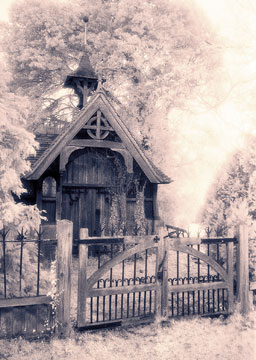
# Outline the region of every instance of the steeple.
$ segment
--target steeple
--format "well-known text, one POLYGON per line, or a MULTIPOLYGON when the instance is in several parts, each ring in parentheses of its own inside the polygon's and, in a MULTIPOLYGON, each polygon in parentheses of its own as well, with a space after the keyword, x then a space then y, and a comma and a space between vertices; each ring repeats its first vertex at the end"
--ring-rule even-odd
POLYGON ((86 35, 87 35, 87 29, 88 17, 84 17, 83 20, 85 24, 85 34, 84 49, 84 53, 80 61, 78 68, 72 74, 68 75, 63 86, 67 88, 72 88, 79 97, 79 101, 78 108, 81 109, 85 105, 90 92, 95 91, 97 87, 98 83, 98 78, 93 69, 88 55, 86 35))

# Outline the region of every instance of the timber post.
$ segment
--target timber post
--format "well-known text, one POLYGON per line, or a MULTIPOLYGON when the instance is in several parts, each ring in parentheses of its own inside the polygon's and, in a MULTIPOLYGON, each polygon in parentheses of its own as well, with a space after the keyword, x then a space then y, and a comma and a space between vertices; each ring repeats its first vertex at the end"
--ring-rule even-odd
POLYGON ((233 312, 234 304, 234 246, 233 242, 229 242, 226 244, 227 258, 227 263, 228 281, 229 285, 228 294, 228 310, 231 314, 233 312))
POLYGON ((57 262, 56 266, 57 278, 57 295, 56 314, 57 328, 56 328, 58 337, 62 338, 70 336, 71 327, 70 316, 71 292, 71 276, 72 254, 73 232, 73 222, 66 220, 57 220, 57 238, 58 242, 57 249, 57 262))
POLYGON ((237 247, 237 289, 238 301, 240 304, 240 313, 244 314, 248 313, 250 309, 249 288, 249 275, 248 252, 248 228, 245 224, 240 224, 237 229, 238 246, 237 247))
POLYGON ((164 236, 164 223, 161 221, 157 221, 155 230, 158 237, 159 237, 158 252, 158 260, 156 265, 157 267, 156 271, 157 273, 157 281, 160 288, 157 292, 156 301, 156 316, 158 317, 162 316, 163 317, 168 317, 168 253, 167 240, 164 236))
MULTIPOLYGON (((77 308, 77 323, 78 327, 79 327, 86 322, 86 306, 87 284, 87 272, 88 250, 88 246, 85 244, 80 244, 79 247, 79 254, 78 277, 78 285, 77 308)), ((79 237, 80 239, 84 239, 88 237, 88 228, 80 228, 80 232, 79 237)))

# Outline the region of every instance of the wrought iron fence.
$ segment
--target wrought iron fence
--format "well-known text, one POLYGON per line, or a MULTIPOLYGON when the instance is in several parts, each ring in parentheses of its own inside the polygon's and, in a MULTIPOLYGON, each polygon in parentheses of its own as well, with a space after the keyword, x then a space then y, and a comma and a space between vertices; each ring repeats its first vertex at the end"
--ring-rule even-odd
POLYGON ((49 292, 51 279, 51 265, 55 258, 57 244, 57 240, 47 240, 43 239, 43 232, 35 232, 35 239, 31 239, 22 231, 16 233, 16 236, 10 233, 9 229, 5 228, 0 231, 0 298, 7 298, 45 295, 49 292))

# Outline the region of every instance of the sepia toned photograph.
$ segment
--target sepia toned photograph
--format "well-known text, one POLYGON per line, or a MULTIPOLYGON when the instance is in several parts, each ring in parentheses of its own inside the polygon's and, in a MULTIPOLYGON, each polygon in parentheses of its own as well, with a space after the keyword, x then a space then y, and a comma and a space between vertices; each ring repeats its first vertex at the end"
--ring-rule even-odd
POLYGON ((227 360, 256 360, 256 2, 251 0, 3 0, 0 4, 0 298, 0 360, 227 360))

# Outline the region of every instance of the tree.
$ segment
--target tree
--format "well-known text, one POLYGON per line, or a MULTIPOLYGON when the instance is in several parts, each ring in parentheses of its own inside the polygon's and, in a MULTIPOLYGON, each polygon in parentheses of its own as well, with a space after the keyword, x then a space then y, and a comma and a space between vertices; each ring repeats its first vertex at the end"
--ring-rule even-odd
POLYGON ((210 192, 204 208, 202 212, 202 222, 206 225, 218 232, 218 236, 227 233, 228 229, 236 225, 239 221, 243 221, 255 227, 256 213, 256 141, 255 136, 248 136, 244 146, 235 153, 233 155, 226 164, 220 171, 219 175, 214 183, 210 192))
POLYGON ((18 197, 25 191, 20 178, 30 169, 30 163, 25 159, 31 154, 35 153, 36 143, 34 139, 34 135, 27 131, 25 128, 30 106, 27 98, 16 95, 10 91, 8 85, 11 80, 10 74, 3 62, 0 69, 0 93, 1 91, 0 108, 1 115, 0 120, 0 126, 1 130, 0 135, 0 228, 14 226, 19 230, 27 230, 33 227, 38 227, 40 220, 40 215, 38 209, 34 206, 25 205, 14 200, 14 195, 18 197))
POLYGON ((198 126, 190 116, 193 111, 205 111, 206 107, 214 107, 221 93, 222 61, 218 48, 218 41, 208 23, 195 5, 194 1, 189 2, 177 0, 148 0, 144 2, 133 0, 96 0, 92 2, 87 0, 69 1, 64 3, 55 1, 21 0, 14 5, 11 11, 10 24, 2 26, 2 49, 6 51, 13 74, 12 89, 20 94, 27 93, 33 105, 29 126, 36 125, 41 121, 69 121, 76 112, 70 92, 60 91, 67 75, 76 68, 83 51, 84 27, 82 19, 85 14, 89 17, 88 42, 87 50, 95 71, 106 78, 105 87, 120 115, 156 164, 171 177, 175 177, 177 188, 164 196, 172 204, 169 210, 176 222, 177 209, 177 203, 184 205, 184 197, 182 193, 180 179, 191 175, 191 167, 184 169, 183 165, 195 160, 191 158, 192 149, 197 142, 190 133, 195 133, 198 126), (218 86, 214 83, 218 72, 218 86), (190 146, 184 146, 184 142, 188 142, 190 146))
POLYGON ((185 106, 185 102, 192 98, 196 90, 209 83, 219 62, 214 49, 210 42, 214 37, 202 16, 198 16, 196 8, 183 2, 164 0, 152 0, 145 2, 138 2, 134 0, 97 0, 93 2, 83 0, 61 3, 54 1, 25 0, 16 3, 11 10, 11 23, 4 31, 3 45, 7 53, 14 74, 13 88, 23 93, 25 91, 33 100, 41 102, 47 117, 55 113, 62 121, 67 109, 60 101, 56 101, 56 93, 62 86, 66 76, 77 66, 83 50, 83 23, 82 18, 85 14, 89 16, 88 49, 91 61, 97 72, 107 79, 105 86, 122 112, 130 114, 126 120, 134 129, 136 136, 141 129, 137 124, 147 126, 146 117, 154 111, 155 106, 164 107, 165 112, 171 108, 185 106))

